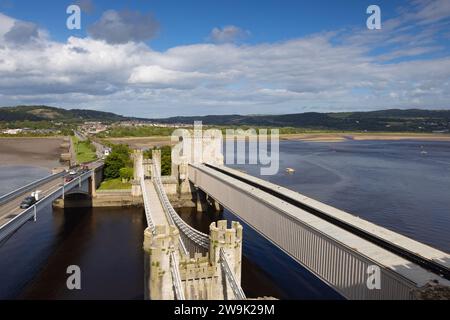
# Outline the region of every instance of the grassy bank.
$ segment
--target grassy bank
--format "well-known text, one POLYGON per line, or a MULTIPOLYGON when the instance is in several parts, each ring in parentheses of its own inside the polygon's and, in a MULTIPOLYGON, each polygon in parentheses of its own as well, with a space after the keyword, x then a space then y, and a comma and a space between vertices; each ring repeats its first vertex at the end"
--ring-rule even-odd
POLYGON ((72 137, 73 142, 75 150, 77 161, 79 163, 84 163, 93 161, 97 159, 96 150, 94 145, 89 141, 88 140, 84 141, 79 140, 77 137, 72 137))
POLYGON ((116 178, 118 179, 113 179, 107 180, 102 182, 98 190, 104 190, 102 191, 109 190, 127 190, 131 189, 132 186, 130 182, 125 183, 124 184, 120 178, 116 178))

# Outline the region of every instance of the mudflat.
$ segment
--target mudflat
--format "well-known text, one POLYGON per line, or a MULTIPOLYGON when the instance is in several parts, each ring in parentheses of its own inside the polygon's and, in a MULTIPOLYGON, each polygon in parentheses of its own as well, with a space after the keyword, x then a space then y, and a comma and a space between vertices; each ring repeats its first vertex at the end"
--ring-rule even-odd
MULTIPOLYGON (((280 134, 280 140, 302 141, 309 142, 340 142, 350 140, 405 140, 428 141, 450 141, 450 135, 446 134, 396 133, 303 133, 299 134, 280 134)), ((115 144, 126 144, 133 148, 148 148, 159 147, 167 145, 174 145, 169 136, 153 136, 151 137, 134 137, 112 138, 105 139, 108 141, 115 144)))
POLYGON ((402 140, 431 141, 450 141, 450 135, 446 134, 428 134, 406 133, 311 133, 313 134, 306 133, 304 134, 290 134, 280 135, 281 140, 307 141, 310 142, 339 142, 349 140, 395 140, 393 141, 402 140))
POLYGON ((47 168, 51 169, 60 166, 59 160, 62 151, 60 147, 63 142, 63 137, 39 138, 11 138, 0 138, 0 166, 15 165, 23 165, 47 168))

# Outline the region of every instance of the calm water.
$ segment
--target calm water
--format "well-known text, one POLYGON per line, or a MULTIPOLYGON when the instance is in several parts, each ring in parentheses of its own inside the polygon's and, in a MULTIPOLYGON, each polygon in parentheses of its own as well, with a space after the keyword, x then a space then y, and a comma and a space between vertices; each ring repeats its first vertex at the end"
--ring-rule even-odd
MULTIPOLYGON (((378 141, 352 141, 337 143, 310 143, 290 141, 283 141, 280 145, 280 172, 276 175, 259 177, 284 186, 368 220, 444 251, 450 252, 450 142, 378 141), (296 174, 285 173, 285 168, 295 168, 296 174)), ((244 223, 244 254, 247 259, 256 263, 277 287, 276 297, 287 299, 339 299, 338 295, 331 289, 325 286, 311 274, 273 246, 248 226, 244 223)), ((251 165, 235 165, 231 167, 243 170, 252 175, 259 176, 259 167, 251 165)), ((231 212, 225 211, 223 215, 227 220, 239 220, 231 212)), ((192 224, 200 226, 199 217, 192 224)), ((193 218, 185 217, 188 222, 193 218)), ((243 277, 244 290, 246 284, 243 277)))
MULTIPOLYGON (((0 245, 0 299, 143 299, 143 256, 142 251, 143 233, 146 224, 142 209, 77 209, 53 210, 50 206, 39 212, 37 222, 29 222, 20 229, 6 242, 0 245), (82 291, 69 291, 66 287, 66 270, 69 265, 79 265, 82 273, 82 291)), ((0 167, 1 194, 11 191, 20 186, 49 174, 46 170, 24 167, 0 167)))
POLYGON ((51 172, 45 169, 27 166, 0 166, 0 196, 12 191, 26 184, 41 178, 48 176, 51 172))
MULTIPOLYGON (((287 187, 406 235, 450 253, 450 143, 442 142, 349 141, 341 143, 320 143, 282 142, 280 148, 280 174, 262 178, 287 187), (296 173, 290 176, 284 173, 286 167, 296 168, 296 173)), ((29 299, 143 299, 143 267, 142 240, 145 221, 142 209, 94 209, 53 210, 49 208, 40 212, 37 223, 28 223, 7 242, 0 246, 0 299, 10 298, 29 299), (65 286, 67 265, 80 265, 82 272, 82 291, 68 291, 65 286)), ((248 296, 271 296, 294 299, 339 299, 338 295, 244 224, 244 250, 242 284, 248 296)), ((19 186, 48 174, 45 170, 26 167, 0 167, 0 193, 5 193, 19 186)), ((237 220, 230 212, 201 214, 182 209, 181 216, 192 225, 206 233, 211 222, 220 219, 237 220)), ((259 170, 255 166, 238 166, 251 174, 258 175, 259 170)))
MULTIPOLYGON (((274 176, 262 176, 263 179, 279 184, 368 220, 444 251, 450 253, 450 142, 381 141, 352 141, 337 143, 305 143, 304 142, 282 142, 280 148, 280 173, 274 176), (296 169, 296 174, 288 174, 283 171, 289 167, 296 169)), ((253 166, 236 166, 253 175, 259 175, 259 170, 253 166)))
POLYGON ((142 252, 143 232, 146 223, 141 209, 78 209, 54 210, 50 207, 41 211, 36 223, 28 223, 23 227, 7 242, 0 247, 0 299, 143 299, 143 256, 142 252), (77 265, 81 268, 82 290, 69 291, 66 287, 66 268, 71 265, 77 265))

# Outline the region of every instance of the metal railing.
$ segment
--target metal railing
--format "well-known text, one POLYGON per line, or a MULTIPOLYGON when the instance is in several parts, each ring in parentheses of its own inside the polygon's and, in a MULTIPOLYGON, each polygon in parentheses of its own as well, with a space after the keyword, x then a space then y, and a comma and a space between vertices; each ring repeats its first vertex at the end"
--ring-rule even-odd
POLYGON ((172 276, 173 281, 173 285, 175 294, 175 298, 178 300, 185 300, 185 297, 180 275, 179 270, 179 264, 176 256, 174 251, 173 250, 170 254, 170 268, 172 276))
POLYGON ((234 274, 228 264, 223 248, 220 248, 220 263, 232 290, 236 300, 245 300, 246 298, 245 294, 241 287, 237 281, 234 274))
POLYGON ((2 205, 7 202, 23 194, 24 193, 32 190, 40 185, 61 177, 62 177, 67 174, 65 173, 67 172, 63 171, 62 172, 44 177, 44 178, 37 180, 17 189, 6 194, 0 197, 0 205, 2 205))
POLYGON ((7 239, 22 226, 27 222, 32 219, 36 220, 37 216, 37 212, 39 209, 48 205, 58 198, 64 195, 67 191, 72 189, 78 186, 85 180, 91 176, 95 169, 81 175, 75 179, 65 184, 62 184, 58 187, 52 192, 44 197, 33 205, 20 213, 6 223, 0 226, 0 243, 7 239))
POLYGON ((155 230, 155 226, 153 222, 150 206, 149 200, 147 196, 148 195, 144 177, 142 173, 139 178, 140 179, 140 183, 141 189, 143 195, 143 199, 145 212, 147 223, 148 226, 152 232, 153 234, 155 230))
POLYGON ((156 166, 153 164, 153 181, 158 195, 169 220, 174 225, 180 230, 180 235, 182 235, 183 240, 185 239, 193 243, 192 249, 196 252, 203 252, 209 248, 209 236, 193 228, 181 219, 181 218, 173 208, 165 192, 161 181, 160 174, 156 166))

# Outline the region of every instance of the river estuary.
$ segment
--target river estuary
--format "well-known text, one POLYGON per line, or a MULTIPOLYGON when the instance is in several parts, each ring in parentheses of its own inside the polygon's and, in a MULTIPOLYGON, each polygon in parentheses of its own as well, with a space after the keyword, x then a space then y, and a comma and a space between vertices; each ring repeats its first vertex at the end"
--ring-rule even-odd
MULTIPOLYGON (((313 143, 285 141, 280 144, 280 171, 276 176, 261 177, 287 187, 442 250, 450 253, 450 142, 386 141, 350 141, 335 143, 313 143), (285 172, 287 167, 297 170, 293 175, 285 172)), ((143 210, 138 208, 54 210, 50 207, 41 211, 36 222, 26 224, 5 243, 0 246, 0 299, 142 299, 144 295, 142 242, 145 225, 143 210), (66 268, 70 265, 80 265, 82 272, 82 291, 69 291, 66 287, 66 268)), ((249 297, 270 296, 287 299, 339 299, 338 295, 248 227, 244 226, 244 249, 242 286, 249 297)), ((0 194, 4 194, 26 183, 47 175, 48 171, 39 168, 6 166, 0 168, 0 194)), ((230 212, 201 214, 186 210, 180 210, 181 216, 192 225, 205 232, 212 221, 223 218, 231 220, 237 219, 230 212)), ((246 165, 236 166, 250 174, 258 175, 259 171, 257 167, 246 165)))

